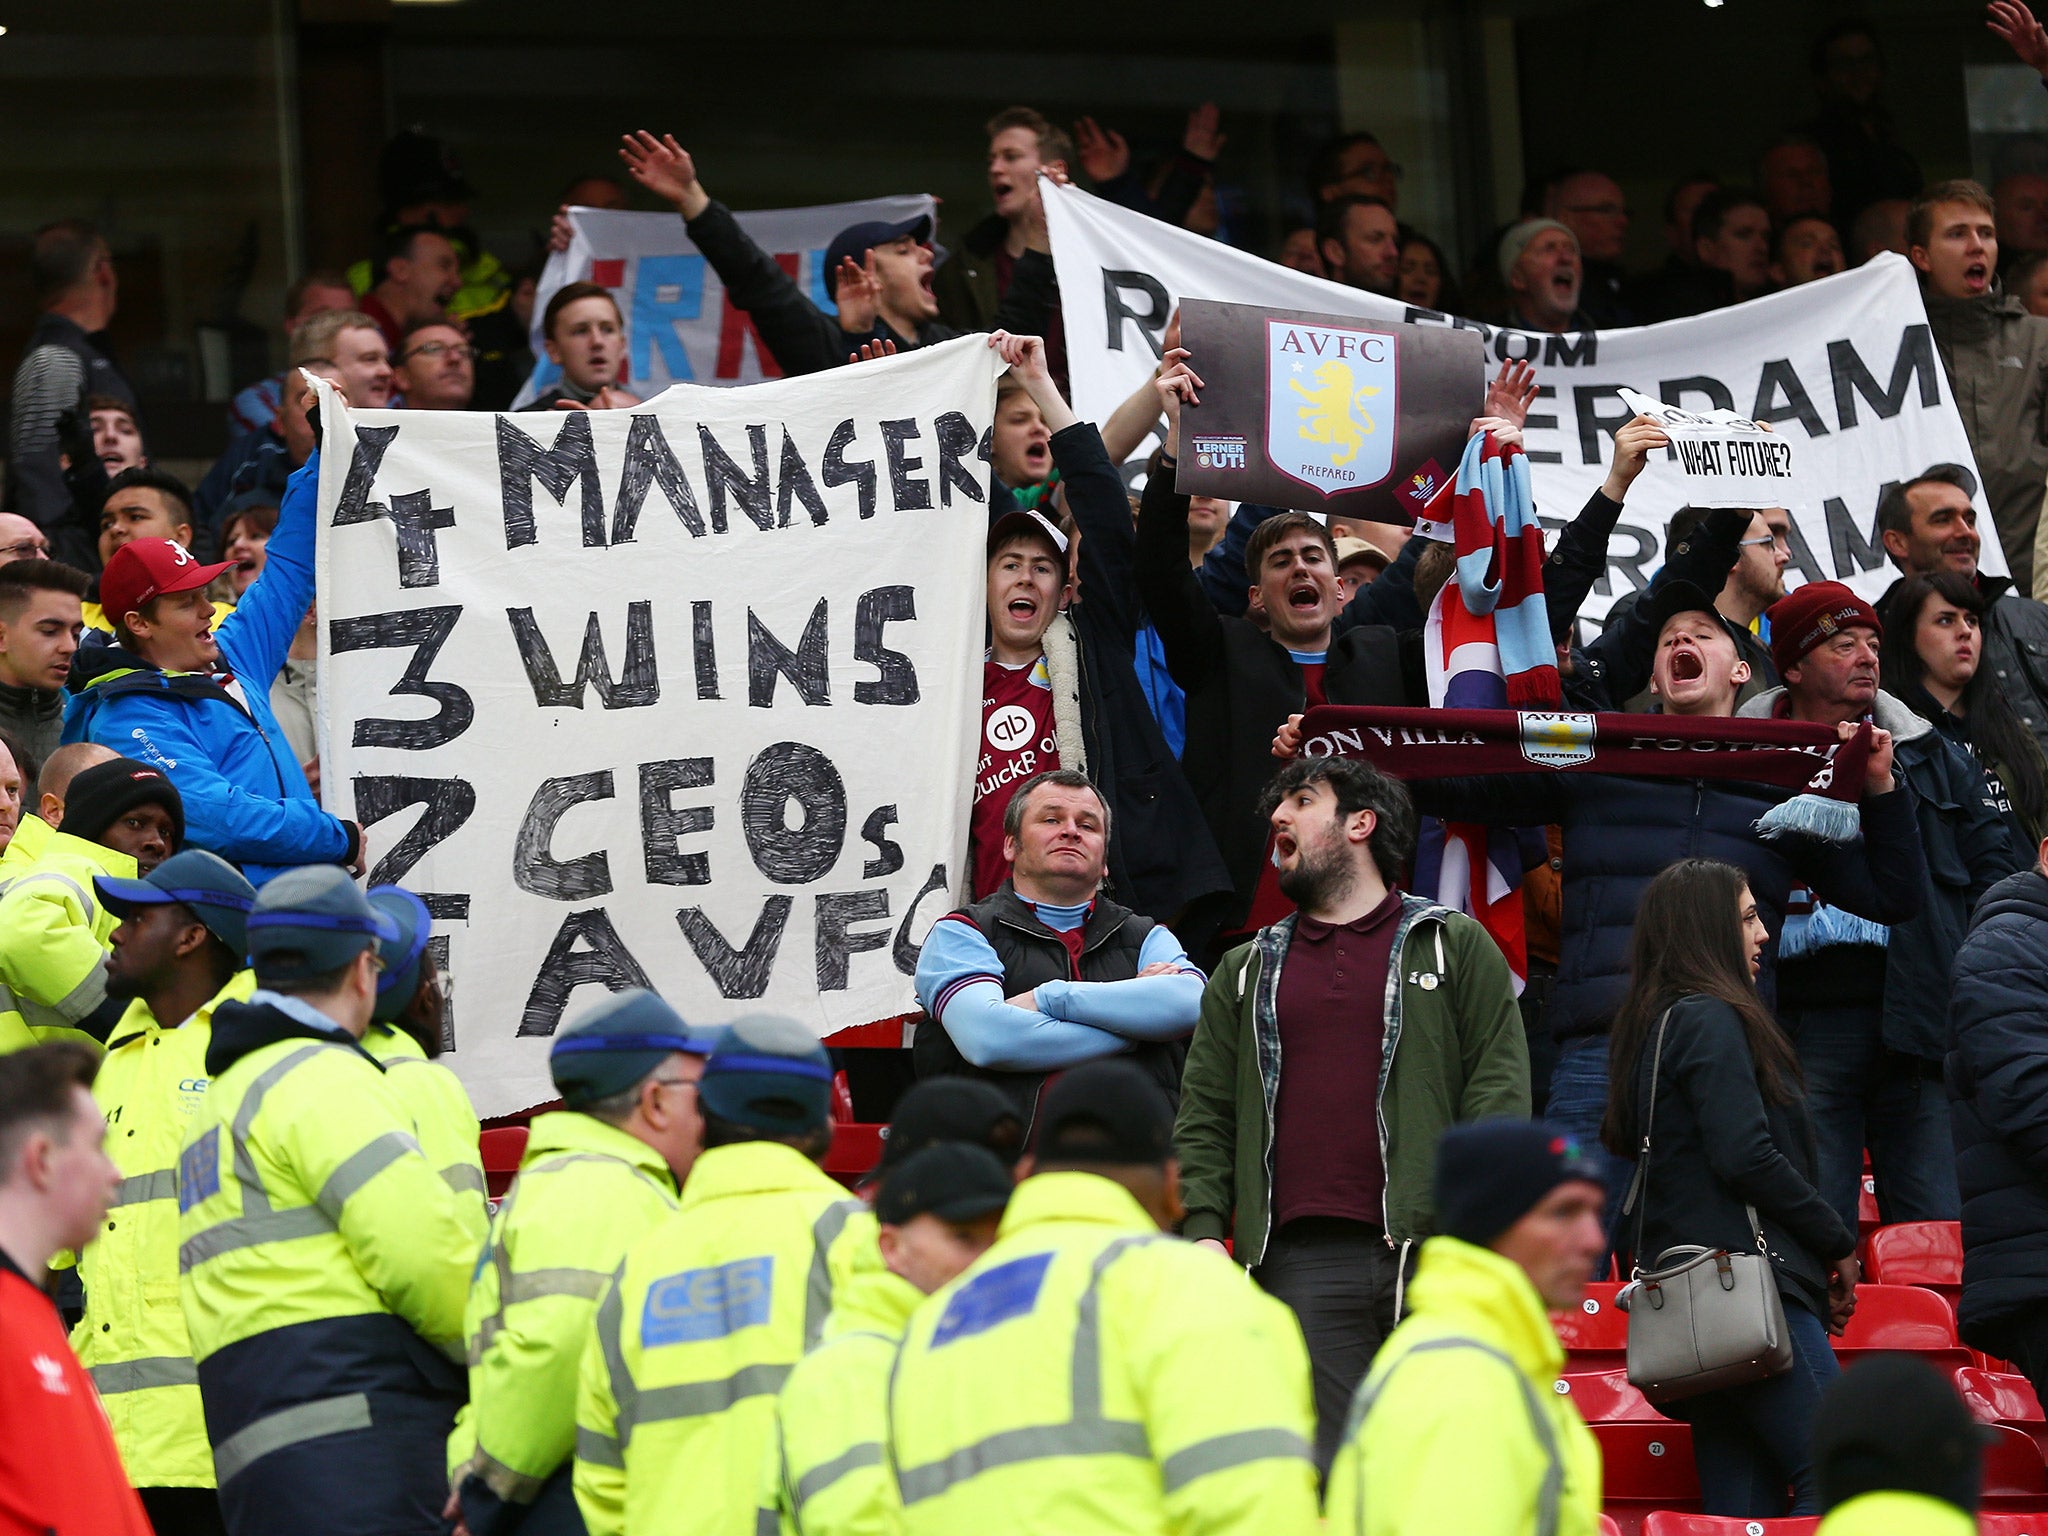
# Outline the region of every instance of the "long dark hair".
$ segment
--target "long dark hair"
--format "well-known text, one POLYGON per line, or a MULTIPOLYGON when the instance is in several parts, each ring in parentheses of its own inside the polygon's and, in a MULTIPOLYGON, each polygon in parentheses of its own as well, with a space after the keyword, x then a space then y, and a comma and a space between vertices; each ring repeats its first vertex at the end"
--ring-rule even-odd
POLYGON ((1881 685, 1926 719, 1935 720, 1943 707, 1925 688, 1925 666, 1915 643, 1919 623, 1929 599, 1937 597, 1978 617, 1980 638, 1978 667, 1958 697, 1970 740, 1984 762, 1994 766, 2026 825, 2041 826, 2048 811, 2048 767, 2031 732, 2024 726, 1987 666, 1982 638, 1990 605, 1971 578, 1945 570, 1902 578, 1888 598, 1883 616, 1890 641, 1881 652, 1881 685))
POLYGON ((1737 901, 1749 882, 1741 869, 1710 859, 1685 859, 1663 870, 1646 887, 1638 907, 1632 945, 1630 987, 1613 1021, 1610 1043, 1608 1105, 1602 1129, 1602 1143, 1619 1156, 1634 1158, 1639 1137, 1638 1062, 1665 1010, 1683 997, 1700 994, 1729 1005, 1742 1021, 1760 1091, 1767 1101, 1790 1102, 1801 1084, 1797 1054, 1759 1000, 1744 952, 1737 901))

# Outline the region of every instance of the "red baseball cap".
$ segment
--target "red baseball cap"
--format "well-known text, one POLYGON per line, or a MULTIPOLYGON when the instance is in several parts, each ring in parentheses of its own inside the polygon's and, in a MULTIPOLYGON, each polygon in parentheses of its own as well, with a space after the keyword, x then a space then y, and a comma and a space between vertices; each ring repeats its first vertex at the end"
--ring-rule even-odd
POLYGON ((234 562, 203 564, 175 540, 139 537, 122 545, 108 562, 100 578, 100 603, 109 622, 116 622, 157 596, 202 587, 233 567, 234 562))

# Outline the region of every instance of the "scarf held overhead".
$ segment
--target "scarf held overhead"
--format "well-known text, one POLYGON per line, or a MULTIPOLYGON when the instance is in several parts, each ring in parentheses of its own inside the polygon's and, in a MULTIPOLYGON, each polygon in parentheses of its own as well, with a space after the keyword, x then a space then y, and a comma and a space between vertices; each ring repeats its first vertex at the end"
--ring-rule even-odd
POLYGON ((1457 587, 1467 613, 1491 625, 1508 704, 1522 708, 1557 706, 1562 696, 1543 587, 1544 538, 1531 491, 1528 461, 1519 444, 1483 431, 1472 435, 1461 458, 1451 501, 1457 587))
POLYGON ((1860 826, 1858 812, 1872 732, 1866 722, 1845 742, 1829 727, 1801 722, 1729 717, 1695 718, 1641 714, 1326 706, 1309 711, 1302 722, 1301 756, 1361 758, 1404 780, 1554 771, 1645 777, 1710 778, 1764 784, 1785 790, 1793 797, 1758 820, 1758 834, 1767 838, 1798 831, 1834 842, 1851 841, 1860 826))

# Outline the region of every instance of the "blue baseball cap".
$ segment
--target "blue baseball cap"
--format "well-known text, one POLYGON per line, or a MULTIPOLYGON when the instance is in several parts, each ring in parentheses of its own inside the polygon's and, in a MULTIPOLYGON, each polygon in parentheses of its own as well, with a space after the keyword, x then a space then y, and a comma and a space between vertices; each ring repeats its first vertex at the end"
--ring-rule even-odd
POLYGON ((702 1107, 720 1118, 771 1136, 802 1134, 828 1125, 833 1072, 828 1054, 810 1029, 790 1018, 764 1014, 745 1016, 731 1024, 707 1060, 698 1091, 702 1107))
POLYGON ((650 989, 634 988, 616 993, 586 1012, 556 1036, 549 1057, 551 1076, 567 1107, 573 1108, 632 1089, 673 1052, 708 1057, 720 1039, 717 1031, 692 1029, 674 1008, 650 989))
POLYGON ((931 242, 934 221, 928 216, 920 215, 902 222, 866 221, 843 229, 833 238, 826 252, 824 270, 825 285, 829 293, 834 287, 834 275, 844 259, 851 259, 857 264, 863 263, 872 248, 908 236, 922 244, 931 242))
POLYGON ((275 981, 298 981, 340 969, 370 946, 397 940, 397 924, 374 907, 343 870, 332 864, 294 868, 274 878, 258 893, 247 921, 249 951, 259 986, 275 981))
POLYGON ((367 894, 370 904, 394 923, 397 937, 379 944, 384 969, 378 980, 372 1019, 377 1022, 394 1023, 404 1012, 418 990, 424 954, 431 931, 431 916, 423 901, 411 891, 391 884, 372 888, 367 894))
POLYGON ((239 965, 247 956, 246 921, 256 898, 255 888, 233 865, 209 851, 191 849, 172 855, 139 880, 97 875, 92 881, 104 906, 123 920, 145 907, 183 904, 230 950, 239 965))

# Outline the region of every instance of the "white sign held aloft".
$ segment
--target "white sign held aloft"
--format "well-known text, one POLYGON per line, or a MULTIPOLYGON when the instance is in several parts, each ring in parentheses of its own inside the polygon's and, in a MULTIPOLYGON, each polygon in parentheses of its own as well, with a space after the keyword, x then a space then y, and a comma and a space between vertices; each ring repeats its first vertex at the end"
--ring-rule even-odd
POLYGON ((1789 506, 1795 500, 1810 499, 1816 488, 1798 486, 1794 473, 1791 441, 1732 411, 1697 412, 1671 405, 1624 386, 1618 394, 1631 411, 1654 418, 1672 442, 1666 453, 1686 486, 1690 505, 1708 508, 1789 506))
POLYGON ((556 1028, 614 989, 648 984, 705 1026, 764 1009, 801 1019, 820 1035, 911 1011, 917 946, 960 887, 979 719, 988 474, 980 449, 992 422, 998 360, 979 337, 868 364, 730 390, 678 385, 638 409, 510 414, 351 410, 324 389, 318 566, 320 740, 325 804, 365 827, 375 878, 415 889, 435 916, 434 953, 453 976, 454 1066, 483 1115, 503 1115, 554 1097, 546 1060, 556 1028))

